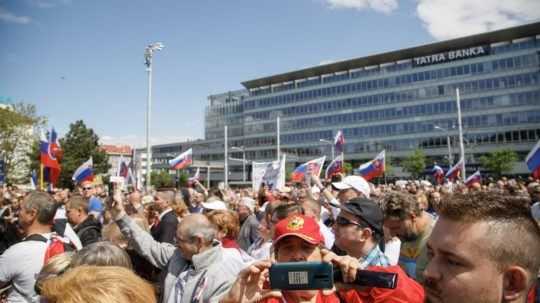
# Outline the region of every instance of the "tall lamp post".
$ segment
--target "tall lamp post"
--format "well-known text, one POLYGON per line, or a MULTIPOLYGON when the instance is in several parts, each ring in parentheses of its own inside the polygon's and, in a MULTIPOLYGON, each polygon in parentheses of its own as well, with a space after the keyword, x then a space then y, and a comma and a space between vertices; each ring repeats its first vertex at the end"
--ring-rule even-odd
POLYGON ((160 42, 156 42, 148 45, 145 49, 144 55, 145 59, 146 70, 148 74, 148 89, 147 104, 146 127, 146 136, 147 158, 146 183, 146 192, 149 193, 151 189, 151 171, 152 159, 150 141, 151 108, 152 88, 152 60, 154 52, 163 49, 164 45, 160 42))
POLYGON ((330 145, 331 147, 331 152, 332 160, 331 160, 332 162, 335 158, 335 152, 334 147, 335 149, 334 142, 332 141, 323 139, 319 139, 319 141, 330 145))
POLYGON ((436 129, 442 131, 446 133, 447 140, 448 156, 449 166, 450 168, 453 164, 453 160, 451 148, 451 144, 450 137, 448 129, 440 127, 441 126, 435 125, 434 124, 434 129, 436 129))
POLYGON ((243 182, 246 182, 246 163, 245 152, 245 148, 244 146, 238 147, 234 146, 230 148, 233 150, 241 151, 243 156, 242 156, 243 174, 243 182))

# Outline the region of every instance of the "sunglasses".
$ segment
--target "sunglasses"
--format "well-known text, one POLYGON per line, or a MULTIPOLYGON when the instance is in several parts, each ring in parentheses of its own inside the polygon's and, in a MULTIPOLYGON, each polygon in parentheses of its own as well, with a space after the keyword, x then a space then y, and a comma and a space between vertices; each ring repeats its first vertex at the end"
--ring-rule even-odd
POLYGON ((365 227, 365 225, 357 223, 357 222, 350 221, 350 220, 344 217, 338 216, 335 223, 340 226, 354 225, 356 226, 363 227, 361 228, 365 227))
POLYGON ((94 188, 92 187, 83 187, 83 190, 91 190, 94 188))

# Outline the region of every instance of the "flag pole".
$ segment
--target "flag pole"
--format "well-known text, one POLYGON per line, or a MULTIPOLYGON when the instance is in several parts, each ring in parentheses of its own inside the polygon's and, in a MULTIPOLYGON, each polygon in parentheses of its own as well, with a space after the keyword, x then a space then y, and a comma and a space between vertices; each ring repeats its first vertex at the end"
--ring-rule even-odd
POLYGON ((44 181, 44 167, 42 163, 40 163, 40 185, 39 187, 41 191, 43 191, 44 181))

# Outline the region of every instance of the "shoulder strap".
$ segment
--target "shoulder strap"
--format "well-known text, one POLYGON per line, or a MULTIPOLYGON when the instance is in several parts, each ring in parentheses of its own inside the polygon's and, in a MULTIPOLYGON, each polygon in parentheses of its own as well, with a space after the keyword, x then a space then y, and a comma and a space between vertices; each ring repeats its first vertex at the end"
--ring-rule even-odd
POLYGON ((38 234, 32 234, 24 239, 23 241, 33 241, 48 242, 48 239, 42 235, 38 234))

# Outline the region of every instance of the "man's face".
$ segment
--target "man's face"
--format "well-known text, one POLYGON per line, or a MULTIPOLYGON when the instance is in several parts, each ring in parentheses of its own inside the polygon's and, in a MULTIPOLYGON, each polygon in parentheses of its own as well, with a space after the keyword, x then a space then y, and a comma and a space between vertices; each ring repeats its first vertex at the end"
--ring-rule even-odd
POLYGON ((163 211, 168 207, 168 203, 160 193, 157 193, 154 198, 154 204, 158 210, 159 212, 163 211))
POLYGON ((238 206, 237 210, 239 218, 239 219, 243 221, 246 218, 250 215, 250 211, 248 207, 242 203, 241 202, 238 206))
MULTIPOLYGON (((307 242, 300 238, 295 236, 288 236, 279 241, 278 245, 275 250, 276 254, 276 262, 304 262, 308 261, 317 262, 322 262, 322 254, 320 248, 317 246, 307 242)), ((289 291, 298 297, 310 298, 318 294, 318 290, 304 290, 300 291, 289 291)))
POLYGON ((82 193, 85 198, 90 198, 90 197, 95 195, 95 189, 93 185, 89 182, 83 182, 81 186, 82 190, 82 193))
POLYGON ((417 239, 419 235, 419 231, 417 229, 415 225, 415 219, 411 216, 406 216, 406 218, 392 217, 387 217, 384 221, 384 225, 389 229, 391 236, 397 236, 401 240, 405 242, 413 241, 417 239))
POLYGON ((354 246, 362 245, 361 237, 362 235, 362 228, 355 224, 360 224, 359 223, 356 217, 349 213, 345 211, 341 211, 338 217, 334 226, 335 242, 338 247, 348 252, 351 251, 354 246))
POLYGON ((204 200, 204 195, 202 193, 198 193, 198 192, 193 195, 193 201, 195 206, 197 206, 201 204, 204 200))
POLYGON ((79 209, 75 208, 72 208, 68 206, 66 210, 66 215, 69 222, 70 223, 74 225, 78 225, 79 224, 83 221, 81 218, 83 214, 83 211, 79 209))
POLYGON ((33 222, 36 218, 38 212, 34 209, 27 209, 24 204, 26 203, 21 203, 21 208, 18 215, 19 220, 19 224, 26 230, 33 222))
POLYGON ((340 203, 345 203, 350 200, 352 199, 360 196, 357 191, 353 190, 355 189, 350 188, 350 189, 341 190, 338 194, 337 199, 338 199, 340 203))
POLYGON ((199 250, 199 248, 197 244, 190 240, 186 233, 184 227, 183 229, 180 225, 177 229, 176 233, 176 237, 177 247, 181 253, 183 257, 187 260, 192 260, 193 255, 197 254, 199 250))
POLYGON ((443 218, 439 218, 428 241, 428 254, 429 262, 424 272, 426 296, 426 302, 434 302, 457 303, 472 302, 495 303, 503 302, 502 294, 503 290, 503 273, 497 269, 497 265, 488 257, 487 249, 489 245, 488 226, 486 222, 476 223, 461 223, 443 218))

